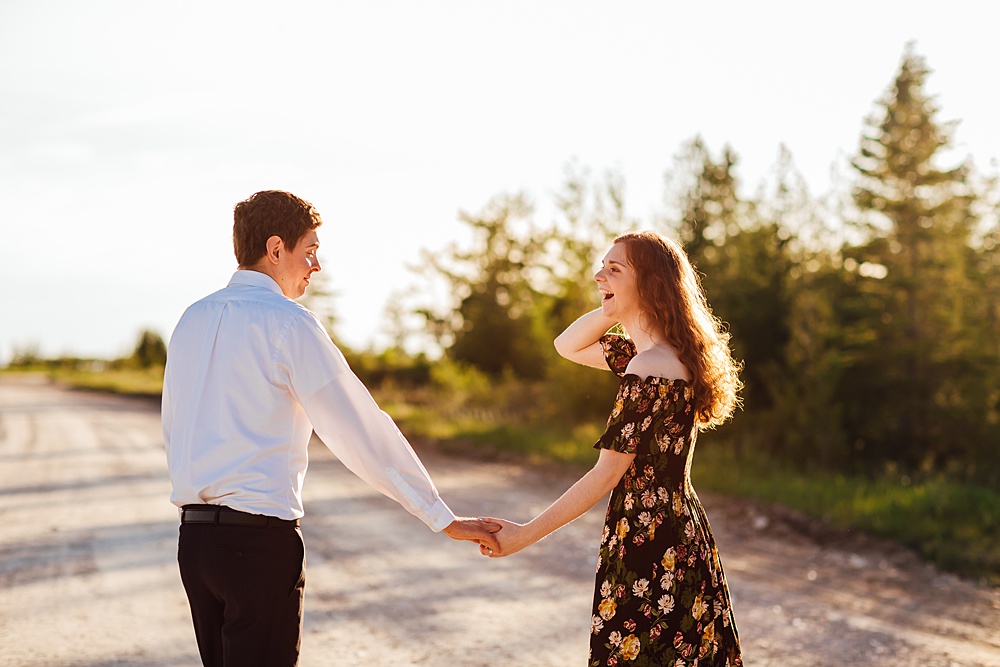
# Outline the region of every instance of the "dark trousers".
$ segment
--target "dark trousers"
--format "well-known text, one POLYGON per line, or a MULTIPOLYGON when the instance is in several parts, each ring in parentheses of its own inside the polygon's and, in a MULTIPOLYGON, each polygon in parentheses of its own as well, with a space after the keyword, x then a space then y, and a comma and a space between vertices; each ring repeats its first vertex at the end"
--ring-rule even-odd
POLYGON ((301 638, 305 569, 304 543, 299 528, 275 528, 195 523, 183 523, 180 528, 178 558, 180 573, 190 604, 199 651, 204 667, 295 667, 298 663, 301 638))

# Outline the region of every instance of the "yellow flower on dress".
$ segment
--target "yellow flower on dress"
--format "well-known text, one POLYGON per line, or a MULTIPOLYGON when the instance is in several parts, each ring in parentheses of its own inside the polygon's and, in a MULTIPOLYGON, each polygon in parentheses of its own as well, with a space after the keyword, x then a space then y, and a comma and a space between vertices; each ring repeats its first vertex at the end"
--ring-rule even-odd
POLYGON ((714 623, 710 623, 705 629, 702 640, 702 646, 709 646, 713 644, 715 640, 715 627, 714 623))
POLYGON ((618 523, 616 527, 616 533, 619 539, 624 539, 629 531, 629 524, 627 518, 623 517, 618 523))
POLYGON ((676 560, 675 552, 673 547, 670 547, 664 554, 663 558, 661 562, 665 569, 669 571, 674 570, 675 566, 675 558, 676 560))
POLYGON ((604 598, 598 606, 599 615, 605 620, 610 620, 614 616, 616 609, 616 603, 610 598, 604 598))
POLYGON ((691 614, 697 621, 707 611, 708 607, 701 594, 698 594, 692 604, 691 614))
POLYGON ((627 660, 633 660, 638 656, 641 646, 640 641, 633 633, 623 639, 621 646, 621 656, 627 660))

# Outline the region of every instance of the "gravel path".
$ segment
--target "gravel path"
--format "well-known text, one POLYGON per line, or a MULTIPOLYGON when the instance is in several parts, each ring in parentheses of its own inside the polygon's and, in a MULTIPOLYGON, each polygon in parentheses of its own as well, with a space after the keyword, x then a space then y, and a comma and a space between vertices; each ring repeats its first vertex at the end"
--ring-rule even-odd
MULTIPOLYGON (((36 379, 4 377, 0 385, 0 667, 197 666, 198 662, 186 603, 175 564, 177 517, 169 502, 157 403, 61 389, 36 379)), ((321 445, 314 443, 306 487, 308 575, 302 666, 559 667, 585 665, 596 547, 604 510, 600 507, 536 546, 509 559, 485 560, 471 546, 437 535, 345 471, 321 445)), ((735 499, 704 495, 730 583, 748 667, 843 666, 1000 667, 1000 592, 937 571, 897 546, 862 536, 830 535, 794 514, 735 499)), ((452 509, 468 515, 495 514, 522 521, 546 506, 573 481, 566 471, 453 459, 428 451, 421 456, 452 509)))

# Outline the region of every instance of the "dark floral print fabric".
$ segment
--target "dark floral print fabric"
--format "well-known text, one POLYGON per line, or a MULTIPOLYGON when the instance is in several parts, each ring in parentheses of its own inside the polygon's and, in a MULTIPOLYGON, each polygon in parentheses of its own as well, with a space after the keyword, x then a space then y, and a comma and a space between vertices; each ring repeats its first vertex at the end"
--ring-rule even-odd
POLYGON ((624 372, 636 349, 628 338, 607 334, 601 341, 609 367, 623 379, 606 431, 594 447, 635 454, 634 462, 611 494, 597 568, 589 662, 591 667, 627 665, 631 667, 741 667, 742 663, 738 634, 733 617, 729 592, 707 516, 690 482, 690 468, 696 437, 690 386, 683 380, 652 377, 643 378, 624 372))

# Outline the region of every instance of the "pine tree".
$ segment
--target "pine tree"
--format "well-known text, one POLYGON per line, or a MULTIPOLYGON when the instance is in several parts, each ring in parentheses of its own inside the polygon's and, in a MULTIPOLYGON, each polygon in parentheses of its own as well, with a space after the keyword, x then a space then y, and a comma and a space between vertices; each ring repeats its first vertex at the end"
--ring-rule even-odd
POLYGON ((962 374, 971 371, 968 302, 972 293, 969 278, 969 238, 975 219, 965 163, 945 169, 939 166, 942 150, 950 146, 952 126, 937 122, 934 102, 923 89, 928 72, 924 59, 908 47, 894 82, 879 105, 881 113, 870 119, 853 166, 859 176, 853 195, 868 241, 845 252, 847 266, 856 272, 860 312, 855 313, 855 338, 862 341, 854 351, 857 359, 843 392, 854 397, 848 416, 851 430, 858 434, 858 448, 875 459, 900 461, 909 465, 934 465, 959 454, 955 438, 968 388, 962 374))
POLYGON ((768 407, 773 401, 768 378, 781 363, 787 338, 787 278, 790 267, 786 250, 787 239, 774 221, 763 221, 757 213, 755 203, 741 198, 738 193, 739 183, 734 170, 737 160, 736 152, 726 146, 719 161, 713 158, 700 138, 695 138, 686 148, 670 178, 680 191, 673 193, 680 218, 673 225, 697 272, 701 275, 706 294, 715 314, 730 327, 735 354, 744 361, 745 405, 748 412, 768 407))
POLYGON ((745 212, 745 205, 738 196, 738 184, 733 170, 738 158, 729 146, 724 147, 722 158, 717 162, 711 155, 700 135, 685 146, 668 180, 675 191, 671 194, 679 213, 678 235, 692 263, 709 265, 714 263, 718 256, 716 248, 724 244, 726 237, 738 231, 741 214, 745 212))
POLYGON ((834 314, 841 283, 841 271, 834 252, 838 249, 832 231, 823 219, 816 201, 811 195, 787 148, 782 145, 770 179, 762 185, 756 198, 755 210, 764 229, 775 229, 774 235, 784 244, 775 264, 774 284, 781 297, 781 332, 787 332, 786 345, 767 370, 768 387, 773 403, 767 415, 753 420, 753 427, 760 435, 760 447, 796 465, 829 467, 843 460, 846 440, 842 429, 840 402, 836 394, 842 363, 838 323, 834 314))

